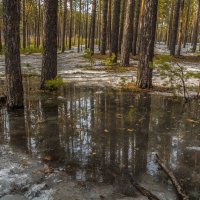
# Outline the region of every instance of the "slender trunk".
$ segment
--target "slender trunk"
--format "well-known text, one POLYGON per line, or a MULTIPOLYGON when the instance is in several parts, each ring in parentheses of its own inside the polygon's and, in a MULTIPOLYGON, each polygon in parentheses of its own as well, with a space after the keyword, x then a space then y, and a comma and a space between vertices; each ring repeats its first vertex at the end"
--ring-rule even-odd
POLYGON ((193 40, 193 45, 192 52, 194 53, 196 51, 198 39, 199 28, 199 24, 200 12, 200 0, 198 0, 198 6, 196 19, 194 27, 193 37, 192 42, 193 40))
POLYGON ((41 16, 41 4, 40 0, 38 0, 38 12, 37 27, 37 46, 36 44, 37 48, 40 46, 40 36, 41 38, 40 33, 40 22, 41 18, 40 20, 41 16))
POLYGON ((124 66, 128 66, 129 64, 130 47, 130 42, 132 37, 133 27, 133 18, 134 4, 134 0, 128 0, 127 4, 126 15, 126 19, 124 29, 123 40, 121 50, 121 65, 124 66))
POLYGON ((170 55, 174 56, 175 54, 176 47, 177 41, 177 36, 179 24, 179 20, 180 10, 181 0, 176 0, 175 8, 174 17, 173 27, 172 34, 171 42, 170 55))
POLYGON ((181 12, 180 27, 178 37, 178 46, 177 55, 180 56, 181 52, 182 41, 183 35, 182 36, 183 32, 183 22, 184 8, 184 0, 182 0, 181 8, 181 12))
POLYGON ((124 22, 125 14, 126 0, 123 0, 121 3, 121 9, 120 24, 119 38, 119 42, 118 47, 120 53, 121 53, 121 49, 123 37, 124 27, 124 22))
POLYGON ((67 0, 64 0, 64 6, 63 19, 62 34, 62 39, 61 48, 61 52, 64 52, 66 47, 65 44, 66 46, 66 41, 65 43, 66 37, 66 29, 67 15, 67 0))
POLYGON ((112 0, 108 0, 108 17, 107 22, 108 20, 107 28, 108 32, 107 33, 107 45, 109 49, 111 55, 111 19, 112 5, 112 0))
POLYGON ((89 5, 88 0, 87 0, 86 5, 86 18, 85 31, 85 49, 89 48, 88 47, 88 13, 89 5))
POLYGON ((103 10, 102 23, 102 27, 101 42, 101 54, 104 55, 106 54, 106 46, 107 30, 107 22, 108 6, 108 0, 103 0, 103 10))
POLYGON ((5 51, 6 81, 7 101, 7 105, 9 109, 13 109, 22 108, 23 106, 23 88, 21 71, 20 58, 20 0, 3 0, 3 13, 4 33, 5 51))
POLYGON ((93 0, 92 7, 91 23, 90 32, 90 44, 89 48, 90 48, 92 54, 94 54, 94 46, 95 32, 96 15, 96 0, 93 0))
POLYGON ((73 19, 73 5, 72 0, 70 0, 70 23, 69 38, 69 49, 71 49, 72 45, 72 33, 73 19))
POLYGON ((173 26, 172 28, 173 23, 174 11, 174 2, 173 0, 171 4, 170 15, 169 25, 168 32, 168 43, 167 41, 168 49, 172 48, 171 47, 171 43, 172 33, 173 26))
POLYGON ((115 55, 115 59, 112 61, 117 62, 118 50, 118 41, 119 31, 119 27, 120 11, 120 4, 121 0, 114 0, 113 10, 112 25, 112 32, 111 36, 112 34, 111 41, 111 54, 114 54, 115 55))
POLYGON ((79 21, 78 34, 78 52, 80 52, 80 44, 81 30, 81 22, 82 18, 81 20, 82 10, 82 1, 80 0, 79 3, 79 21))
POLYGON ((183 47, 185 48, 187 43, 188 35, 188 27, 189 23, 190 11, 190 6, 191 2, 192 1, 188 0, 187 11, 186 22, 185 23, 184 38, 184 46, 183 47))
POLYGON ((139 20, 140 16, 141 4, 141 0, 137 0, 136 9, 135 23, 134 26, 134 33, 133 37, 132 52, 132 53, 134 57, 137 53, 137 44, 138 36, 139 20))
POLYGON ((57 76, 57 21, 58 5, 58 1, 44 0, 44 30, 43 49, 44 47, 43 53, 42 64, 41 83, 40 88, 44 90, 45 85, 45 81, 53 79, 57 76))

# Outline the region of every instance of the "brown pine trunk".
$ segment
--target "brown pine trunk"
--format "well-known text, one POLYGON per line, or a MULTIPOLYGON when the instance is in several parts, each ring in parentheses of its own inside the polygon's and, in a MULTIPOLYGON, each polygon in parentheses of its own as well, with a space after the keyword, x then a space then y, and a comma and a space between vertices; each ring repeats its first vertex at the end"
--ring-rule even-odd
POLYGON ((37 46, 36 44, 37 48, 40 46, 40 36, 41 38, 40 33, 40 22, 41 18, 40 20, 41 16, 41 4, 40 0, 38 0, 38 12, 37 27, 37 46))
POLYGON ((126 17, 124 29, 123 40, 121 50, 121 65, 123 66, 127 66, 129 65, 130 49, 130 42, 132 38, 133 26, 133 18, 134 4, 134 0, 128 0, 127 5, 126 13, 126 17))
POLYGON ((184 13, 184 0, 182 0, 181 8, 181 12, 180 27, 178 37, 178 46, 177 55, 180 56, 181 52, 182 41, 183 35, 182 36, 183 32, 183 19, 184 15, 183 17, 184 13))
POLYGON ((114 0, 113 9, 112 25, 111 42, 111 55, 114 54, 115 56, 114 62, 117 62, 118 50, 118 44, 119 28, 120 12, 120 4, 121 0, 114 0))
POLYGON ((132 53, 134 57, 137 53, 137 44, 138 36, 139 20, 140 16, 141 4, 141 0, 137 0, 136 9, 136 13, 134 27, 134 33, 133 37, 132 52, 132 53))
POLYGON ((167 40, 168 49, 172 48, 171 47, 171 43, 172 33, 173 26, 172 28, 173 23, 174 11, 174 1, 172 1, 170 11, 169 15, 170 14, 169 24, 168 31, 168 42, 167 40))
POLYGON ((193 37, 192 42, 193 40, 193 45, 192 52, 194 53, 196 51, 198 39, 199 28, 199 24, 200 12, 200 0, 198 0, 197 17, 196 15, 196 18, 194 28, 193 37))
POLYGON ((101 54, 104 55, 106 54, 106 46, 107 30, 107 22, 108 6, 108 0, 103 0, 103 10, 102 23, 102 27, 101 42, 101 54))
POLYGON ((172 33, 171 44, 170 51, 170 55, 174 56, 175 55, 177 40, 178 30, 179 24, 179 20, 180 10, 181 0, 176 0, 175 8, 174 13, 174 17, 173 26, 172 33))
POLYGON ((188 27, 189 23, 190 11, 190 5, 191 1, 189 0, 188 0, 187 11, 186 22, 185 23, 184 38, 184 43, 183 47, 185 48, 187 43, 188 37, 188 27))
POLYGON ((44 0, 44 33, 43 46, 44 50, 43 51, 42 64, 41 83, 40 88, 44 90, 45 82, 45 81, 53 79, 57 76, 57 25, 58 1, 44 0))
POLYGON ((89 48, 88 47, 88 16, 89 4, 88 0, 87 0, 86 5, 86 17, 85 30, 85 49, 89 48))
POLYGON ((22 27, 23 41, 22 39, 23 45, 24 50, 26 47, 26 9, 25 11, 26 7, 26 0, 22 0, 22 27))
POLYGON ((94 54, 94 48, 95 32, 96 16, 96 0, 93 0, 92 5, 92 11, 91 20, 90 35, 90 40, 89 45, 90 43, 89 47, 91 51, 92 54, 94 54))
POLYGON ((124 27, 125 14, 126 0, 123 0, 121 3, 121 9, 120 24, 119 38, 119 42, 118 47, 120 53, 121 53, 121 49, 123 37, 124 27))
POLYGON ((108 31, 107 32, 107 46, 109 47, 110 55, 111 53, 111 19, 112 5, 112 0, 108 0, 108 16, 107 23, 108 21, 107 28, 108 31))
POLYGON ((79 0, 79 23, 78 27, 79 25, 78 30, 78 52, 80 52, 80 46, 81 32, 81 23, 82 17, 81 19, 82 11, 82 2, 83 1, 79 0))
POLYGON ((62 32, 62 37, 61 50, 62 54, 65 50, 66 48, 65 44, 66 46, 66 41, 65 43, 66 37, 66 29, 67 15, 67 0, 64 0, 64 8, 63 17, 62 32))
POLYGON ((71 49, 72 45, 72 33, 73 19, 73 5, 72 0, 70 0, 70 23, 69 38, 69 49, 71 49))
POLYGON ((23 106, 23 88, 21 71, 20 58, 20 5, 20 0, 3 0, 3 13, 4 33, 5 51, 6 81, 7 101, 7 105, 9 109, 13 109, 22 108, 23 106))
POLYGON ((157 17, 158 0, 143 0, 143 13, 141 21, 141 36, 140 41, 139 62, 138 71, 137 82, 137 86, 143 89, 152 87, 152 65, 154 53, 153 52, 154 47, 155 39, 156 26, 155 26, 157 19, 156 15, 157 17))

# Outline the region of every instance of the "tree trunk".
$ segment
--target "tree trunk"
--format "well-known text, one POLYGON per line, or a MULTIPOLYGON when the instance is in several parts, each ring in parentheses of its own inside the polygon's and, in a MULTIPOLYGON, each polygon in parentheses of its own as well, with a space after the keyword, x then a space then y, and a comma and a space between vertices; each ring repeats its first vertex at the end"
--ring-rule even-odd
POLYGON ((66 36, 66 28, 67 14, 67 0, 64 0, 64 5, 63 20, 62 35, 61 51, 63 53, 65 51, 65 47, 66 43, 65 44, 66 36))
POLYGON ((37 27, 37 45, 36 45, 38 49, 40 45, 40 36, 41 38, 40 33, 40 27, 41 13, 41 4, 40 0, 38 0, 38 12, 37 27))
POLYGON ((189 23, 190 11, 190 6, 191 2, 192 1, 188 0, 187 11, 186 22, 185 23, 184 38, 184 46, 183 47, 185 48, 187 43, 188 35, 188 27, 189 23))
POLYGON ((23 45, 24 50, 26 47, 26 0, 22 0, 22 27, 23 41, 22 39, 23 45))
POLYGON ((193 45, 192 52, 194 53, 196 51, 198 39, 199 28, 199 24, 200 12, 200 0, 198 0, 198 5, 197 14, 194 27, 193 37, 192 42, 193 40, 193 45))
POLYGON ((107 22, 108 20, 107 28, 108 32, 107 30, 107 45, 109 49, 111 55, 111 19, 112 5, 112 0, 108 0, 108 17, 107 22))
POLYGON ((143 0, 143 13, 141 21, 141 34, 140 43, 139 62, 138 71, 137 82, 137 86, 143 89, 152 87, 152 66, 154 52, 153 54, 152 50, 154 49, 155 35, 156 30, 155 26, 157 19, 157 14, 158 0, 143 0))
POLYGON ((102 23, 102 27, 101 42, 101 54, 104 55, 106 54, 106 46, 107 30, 107 22, 108 6, 108 0, 103 0, 103 10, 102 23))
POLYGON ((174 11, 174 2, 173 0, 171 4, 170 15, 169 23, 168 34, 168 39, 167 43, 168 45, 168 49, 172 48, 171 47, 171 41, 172 35, 173 25, 172 27, 173 23, 174 11))
POLYGON ((120 4, 121 0, 114 0, 113 9, 112 25, 111 42, 111 55, 113 54, 115 55, 115 59, 112 61, 117 62, 118 50, 118 43, 119 27, 120 11, 120 4))
POLYGON ((124 66, 128 66, 129 64, 130 47, 130 42, 132 38, 133 26, 133 18, 134 4, 134 0, 128 0, 127 4, 126 15, 126 19, 124 29, 123 40, 121 50, 121 65, 124 66))
POLYGON ((7 100, 7 105, 9 109, 13 109, 22 108, 23 106, 23 88, 21 71, 20 58, 20 5, 20 0, 3 0, 3 15, 4 29, 5 51, 6 80, 7 100))
POLYGON ((58 2, 57 0, 53 1, 49 0, 44 0, 44 30, 43 49, 44 47, 43 53, 42 64, 41 83, 40 88, 44 90, 45 82, 45 81, 53 79, 57 76, 57 18, 58 6, 58 2))
POLYGON ((96 0, 93 0, 92 7, 91 23, 90 32, 90 44, 89 48, 90 48, 92 54, 94 54, 94 46, 95 32, 96 15, 96 0))
POLYGON ((139 22, 140 14, 141 4, 141 0, 137 0, 136 9, 135 23, 134 26, 134 33, 133 37, 132 52, 132 53, 134 57, 137 53, 137 46, 138 34, 139 22))
POLYGON ((81 19, 82 11, 82 0, 79 0, 79 23, 78 27, 79 25, 78 30, 78 52, 80 52, 80 44, 81 30, 81 23, 82 17, 81 19))
POLYGON ((89 48, 88 47, 88 16, 89 4, 88 0, 87 0, 86 5, 86 18, 85 31, 85 49, 89 48))
POLYGON ((120 3, 123 4, 121 6, 121 10, 120 23, 119 38, 118 48, 120 53, 121 53, 122 40, 123 40, 124 27, 125 13, 126 4, 126 0, 124 0, 120 3))
POLYGON ((182 0, 181 7, 181 12, 180 27, 178 37, 178 46, 177 55, 180 56, 181 52, 182 41, 183 35, 183 22, 184 8, 184 0, 182 0))
POLYGON ((181 0, 176 0, 174 15, 174 19, 173 26, 172 35, 171 42, 170 55, 174 56, 175 54, 177 40, 177 36, 179 24, 179 20, 180 10, 181 0))
POLYGON ((71 49, 72 45, 72 33, 73 19, 73 7, 72 0, 70 0, 70 24, 69 37, 69 49, 71 49))

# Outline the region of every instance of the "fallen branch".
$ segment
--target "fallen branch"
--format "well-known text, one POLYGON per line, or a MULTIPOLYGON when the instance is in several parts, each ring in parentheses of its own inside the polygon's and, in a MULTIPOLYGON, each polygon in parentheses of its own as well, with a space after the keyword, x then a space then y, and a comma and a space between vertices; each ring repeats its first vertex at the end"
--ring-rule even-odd
POLYGON ((176 178, 172 171, 171 171, 165 166, 163 162, 156 153, 156 160, 159 165, 161 168, 167 175, 170 179, 176 190, 180 200, 189 200, 189 198, 186 194, 182 187, 176 178))
MULTIPOLYGON (((157 196, 153 194, 148 190, 137 183, 131 175, 125 168, 122 172, 127 178, 130 182, 133 187, 142 195, 146 197, 150 200, 160 200, 157 196)), ((120 173, 115 171, 113 168, 111 171, 111 174, 115 177, 119 176, 120 173)))
POLYGON ((141 186, 134 180, 132 176, 129 175, 131 174, 127 174, 127 177, 129 177, 130 182, 135 189, 136 187, 136 190, 144 196, 145 196, 150 200, 160 200, 158 197, 153 194, 148 190, 145 188, 141 186))

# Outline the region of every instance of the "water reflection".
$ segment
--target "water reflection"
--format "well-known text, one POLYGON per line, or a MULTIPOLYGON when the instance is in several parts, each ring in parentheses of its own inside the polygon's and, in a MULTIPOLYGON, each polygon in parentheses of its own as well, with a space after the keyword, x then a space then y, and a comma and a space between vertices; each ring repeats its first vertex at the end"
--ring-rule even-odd
POLYGON ((200 189, 200 152, 188 149, 187 147, 200 147, 200 128, 199 123, 192 123, 190 119, 196 121, 200 120, 199 102, 195 102, 184 107, 180 102, 174 102, 171 98, 146 94, 140 94, 134 95, 130 93, 107 89, 89 88, 69 86, 60 91, 59 96, 43 94, 36 96, 26 91, 26 106, 25 113, 19 112, 10 114, 4 109, 1 110, 0 126, 1 130, 0 138, 2 143, 7 143, 13 147, 28 152, 34 156, 40 157, 43 161, 48 163, 54 167, 64 167, 67 173, 78 180, 102 181, 106 182, 111 181, 106 172, 107 166, 115 166, 128 169, 138 180, 143 181, 148 176, 153 177, 155 181, 167 184, 166 178, 158 170, 154 160, 155 153, 159 153, 160 157, 168 163, 180 179, 191 192, 194 196, 198 196, 200 189))

